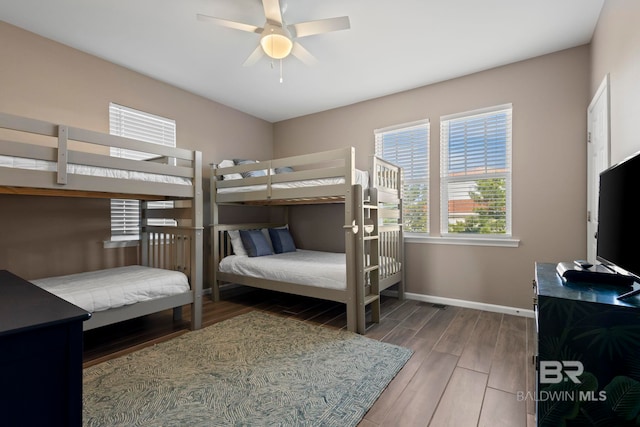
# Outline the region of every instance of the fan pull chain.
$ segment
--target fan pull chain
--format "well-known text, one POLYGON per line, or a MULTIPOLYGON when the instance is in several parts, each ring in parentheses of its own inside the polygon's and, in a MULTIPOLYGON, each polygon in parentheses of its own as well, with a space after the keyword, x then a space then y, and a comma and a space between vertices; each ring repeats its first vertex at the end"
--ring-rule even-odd
MULTIPOLYGON (((281 58, 280 60, 279 70, 280 74, 279 81, 281 83, 283 83, 283 62, 281 58)), ((271 69, 275 68, 274 62, 273 59, 270 63, 270 65, 271 69)))

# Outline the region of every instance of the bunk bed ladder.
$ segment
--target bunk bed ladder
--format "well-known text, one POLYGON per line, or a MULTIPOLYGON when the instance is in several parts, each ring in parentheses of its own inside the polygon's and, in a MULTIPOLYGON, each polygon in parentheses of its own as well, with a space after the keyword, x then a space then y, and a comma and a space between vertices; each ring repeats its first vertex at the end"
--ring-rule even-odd
POLYGON ((374 156, 372 170, 374 171, 371 184, 379 207, 378 213, 379 225, 377 232, 379 245, 379 288, 381 293, 395 285, 397 289, 397 296, 400 301, 404 299, 405 274, 403 228, 403 202, 402 198, 403 180, 403 172, 401 168, 383 159, 374 156))
POLYGON ((379 275, 379 246, 378 223, 378 202, 376 189, 371 189, 365 193, 360 185, 356 185, 354 193, 356 212, 356 223, 360 229, 356 234, 357 242, 356 246, 357 262, 357 295, 358 307, 357 332, 364 334, 366 327, 366 307, 371 305, 371 322, 380 323, 380 298, 379 275))

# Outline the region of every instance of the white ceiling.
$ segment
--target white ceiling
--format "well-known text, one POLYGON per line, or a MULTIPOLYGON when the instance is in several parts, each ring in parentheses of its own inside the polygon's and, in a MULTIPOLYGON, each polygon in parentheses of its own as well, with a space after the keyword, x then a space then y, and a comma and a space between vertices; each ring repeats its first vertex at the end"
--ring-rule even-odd
POLYGON ((200 13, 261 26, 265 23, 261 0, 0 0, 1 20, 271 122, 292 118, 414 88, 587 43, 591 38, 604 0, 393 0, 286 0, 284 18, 288 24, 346 15, 350 17, 351 29, 303 38, 298 40, 319 62, 310 68, 291 56, 283 61, 284 83, 279 83, 279 61, 273 64, 265 57, 250 68, 241 65, 258 44, 258 35, 222 27, 196 20, 196 14, 200 13))

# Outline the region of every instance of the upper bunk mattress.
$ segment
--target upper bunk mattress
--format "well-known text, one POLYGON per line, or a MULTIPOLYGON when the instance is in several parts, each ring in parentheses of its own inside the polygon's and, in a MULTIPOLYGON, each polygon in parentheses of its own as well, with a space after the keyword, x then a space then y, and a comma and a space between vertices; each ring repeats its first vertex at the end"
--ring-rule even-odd
POLYGON ((346 257, 344 253, 332 253, 298 249, 294 252, 255 257, 232 255, 224 258, 219 265, 219 270, 222 272, 271 280, 325 288, 342 290, 346 289, 346 257))
MULTIPOLYGON (((271 189, 279 189, 302 188, 319 186, 340 185, 345 183, 344 177, 332 177, 326 178, 304 180, 278 183, 271 184, 271 189)), ((267 188, 266 184, 262 184, 258 185, 253 185, 234 187, 222 188, 218 188, 217 191, 220 194, 244 192, 257 191, 265 190, 267 188)), ((356 179, 354 184, 359 184, 366 190, 369 186, 369 175, 368 171, 356 170, 356 179)))
MULTIPOLYGON (((81 175, 125 179, 139 181, 171 184, 188 185, 192 185, 192 181, 187 178, 160 174, 109 168, 74 164, 67 164, 67 173, 81 175)), ((0 167, 24 169, 42 171, 53 172, 57 172, 57 164, 54 162, 43 160, 0 155, 0 167)))
POLYGON ((32 283, 73 304, 90 312, 96 312, 183 293, 190 291, 187 276, 182 272, 135 265, 55 277, 31 280, 32 283))

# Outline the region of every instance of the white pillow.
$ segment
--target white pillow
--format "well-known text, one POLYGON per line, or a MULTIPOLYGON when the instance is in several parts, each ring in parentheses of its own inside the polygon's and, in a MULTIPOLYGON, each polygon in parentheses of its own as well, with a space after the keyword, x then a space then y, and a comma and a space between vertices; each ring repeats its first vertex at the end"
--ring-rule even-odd
POLYGON ((228 230, 227 233, 231 239, 231 243, 233 250, 234 254, 240 256, 248 256, 248 255, 244 247, 238 230, 228 230))
MULTIPOLYGON (((227 174, 223 175, 223 179, 225 180, 242 179, 242 175, 239 173, 230 173, 232 174, 227 174)), ((217 166, 220 168, 235 166, 235 163, 231 160, 224 160, 217 166)))

